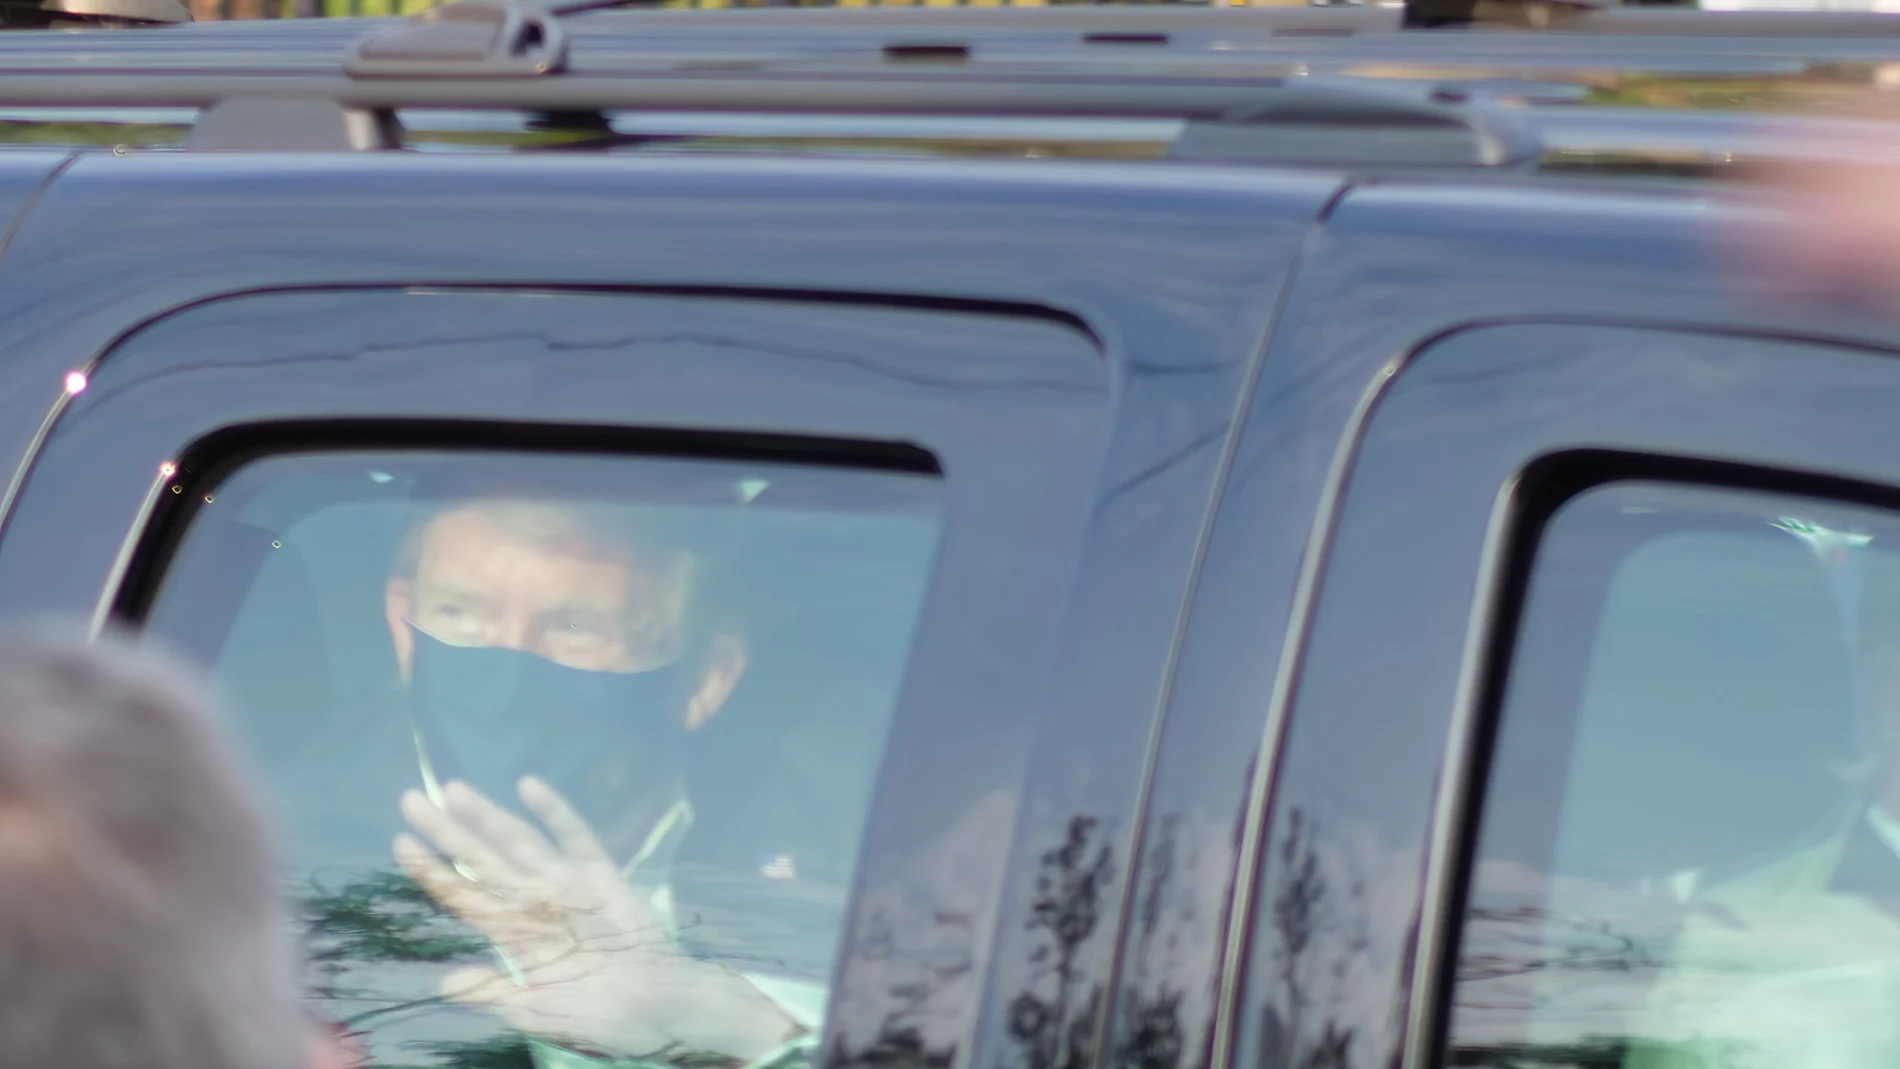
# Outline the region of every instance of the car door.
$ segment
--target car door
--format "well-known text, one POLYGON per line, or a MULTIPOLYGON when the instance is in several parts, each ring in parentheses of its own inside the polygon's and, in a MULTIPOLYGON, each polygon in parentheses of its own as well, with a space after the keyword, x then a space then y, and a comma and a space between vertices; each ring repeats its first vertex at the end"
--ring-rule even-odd
MULTIPOLYGON (((109 593, 112 610, 211 667, 233 704, 233 727, 285 828, 297 828, 321 794, 379 790, 375 780, 297 783, 305 761, 342 761, 355 731, 368 764, 377 730, 356 715, 398 680, 389 640, 409 624, 453 644, 474 603, 430 607, 415 562, 399 563, 428 486, 500 480, 495 490, 449 491, 426 508, 504 498, 569 509, 611 498, 669 516, 670 534, 629 534, 636 556, 659 554, 658 539, 695 557, 701 574, 691 608, 713 614, 703 625, 743 643, 744 681, 706 727, 727 728, 722 759, 764 777, 807 759, 813 806, 808 854, 767 844, 726 866, 716 899, 771 893, 759 874, 815 899, 772 923, 791 925, 807 905, 841 935, 844 892, 878 768, 920 797, 875 808, 893 843, 916 844, 944 834, 924 811, 964 810, 1013 784, 1004 755, 1027 728, 1018 681, 988 694, 980 678, 1008 675, 990 642, 1033 645, 1053 631, 1081 513, 1079 484, 1102 434, 1104 367, 1088 338, 1059 322, 854 307, 537 292, 386 291, 255 296, 208 304, 158 322, 117 347, 72 397, 21 492, 0 558, 0 596, 18 604, 76 608, 109 593), (909 687, 990 712, 923 713, 909 742, 892 711, 900 673, 909 687), (400 619, 385 627, 380 605, 395 574, 419 587, 400 619), (913 744, 932 774, 904 773, 881 753, 888 734, 893 759, 913 744), (970 472, 971 506, 951 500, 949 470, 970 472), (1040 530, 1027 555, 983 549, 1040 530), (960 768, 988 782, 958 802, 960 768), (980 421, 945 399, 981 394, 980 421), (957 663, 932 683, 931 648, 957 663), (901 368, 939 367, 919 381, 901 368), (326 759, 324 735, 344 733, 326 759), (1033 446, 1044 463, 1016 463, 1033 446)), ((493 1037, 412 1021, 433 993, 391 978, 433 956, 430 930, 371 946, 360 931, 408 903, 365 849, 292 874, 313 889, 302 902, 332 1015, 363 1026, 379 1057, 452 1057, 493 1037)), ((774 950, 822 984, 837 946, 774 950)), ((715 768, 718 794, 742 789, 715 768)), ((500 597, 486 585, 459 598, 500 597)))
POLYGON ((1883 798, 1891 792, 1897 452, 1890 412, 1900 393, 1900 365, 1891 351, 1737 334, 1536 321, 1456 330, 1412 354, 1368 394, 1335 475, 1340 494, 1323 559, 1308 561, 1309 601, 1271 806, 1261 827, 1231 1055, 1240 1065, 1479 1064, 1643 1065, 1779 1064, 1814 1055, 1871 1065, 1889 1045, 1894 943, 1883 798))
MULTIPOLYGON (((474 1064, 610 1046, 522 1027, 442 998, 443 966, 515 967, 392 868, 398 779, 427 779, 439 750, 398 716, 420 670, 417 649, 527 647, 459 595, 425 594, 442 522, 599 538, 574 515, 611 515, 625 562, 569 592, 596 598, 622 585, 689 592, 642 602, 681 651, 645 660, 689 667, 680 761, 692 818, 667 882, 645 900, 680 944, 741 974, 776 1006, 790 1037, 841 1060, 967 1062, 995 958, 1008 991, 1060 1002, 1034 916, 1039 855, 1074 826, 1078 782, 1115 837, 1130 833, 1139 779, 1094 774, 1140 761, 1224 440, 1296 243, 1336 182, 1319 175, 1255 180, 1187 175, 1176 192, 1144 173, 1064 186, 1008 173, 930 174, 875 166, 842 188, 829 164, 774 172, 693 162, 693 179, 641 160, 564 169, 526 161, 399 162, 429 183, 389 183, 388 159, 335 160, 315 197, 310 174, 246 160, 82 161, 45 195, 5 259, 14 433, 26 454, 0 537, 0 602, 13 611, 138 625, 211 669, 231 708, 231 730, 285 831, 314 1002, 392 1064, 474 1064), (72 254, 109 200, 141 236, 100 254, 125 285, 108 296, 71 284, 102 261, 72 254), (340 847, 328 828, 383 826, 340 847), (881 226, 854 227, 872 196, 881 226), (1060 776, 1025 772, 1066 754, 1060 776)), ((1071 1018, 1022 1033, 992 1013, 999 1055, 1037 1059, 1071 1018)), ((600 652, 596 611, 534 642, 600 652)))
MULTIPOLYGON (((624 721, 605 733, 557 718, 545 730, 628 752, 623 779, 705 774, 689 791, 694 833, 711 845, 696 893, 678 861, 668 884, 700 953, 758 970, 762 985, 803 984, 784 1007, 812 1023, 841 941, 857 842, 865 834, 911 852, 964 823, 1007 819, 987 798, 1008 797, 1026 744, 1025 690, 1057 625, 1090 465, 1104 428, 1105 367, 1089 339, 1061 321, 833 305, 549 292, 390 290, 265 294, 209 303, 158 321, 117 346, 72 393, 19 496, 0 556, 0 600, 70 610, 92 603, 209 667, 230 704, 230 727, 283 833, 319 1011, 357 1033, 377 1061, 455 1065, 513 1042, 481 1016, 439 1007, 440 964, 482 962, 476 939, 418 899, 389 854, 403 781, 425 784, 446 750, 469 751, 445 710, 436 737, 415 707, 422 776, 378 776, 378 764, 416 765, 416 755, 376 710, 420 685, 428 650, 509 645, 566 667, 591 668, 606 619, 629 618, 693 676, 670 708, 691 737, 670 768, 637 757, 666 745, 624 721), (523 610, 546 637, 506 638, 508 585, 493 568, 564 599, 565 625, 523 610), (380 794, 384 828, 345 845, 352 796, 380 794), (529 544, 595 546, 584 553, 496 564, 529 544), (959 709, 897 715, 899 683, 916 701, 950 701, 959 709), (914 800, 870 801, 877 775, 914 800), (600 563, 618 552, 632 557, 631 572, 600 563), (1031 532, 1024 553, 994 550, 1031 532)), ((865 861, 892 885, 871 893, 868 940, 909 939, 908 865, 872 846, 865 861)), ((611 822, 648 804, 632 781, 591 822, 605 843, 611 822)), ((467 669, 449 668, 430 685, 440 695, 467 669)))

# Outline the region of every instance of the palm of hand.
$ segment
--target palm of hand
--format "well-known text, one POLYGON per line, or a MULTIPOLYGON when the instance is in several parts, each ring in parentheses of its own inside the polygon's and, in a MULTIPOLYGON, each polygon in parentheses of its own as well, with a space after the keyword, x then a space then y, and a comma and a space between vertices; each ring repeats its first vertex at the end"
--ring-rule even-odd
POLYGON ((402 809, 411 826, 444 854, 440 857, 414 836, 403 834, 394 843, 398 862, 431 896, 493 942, 502 951, 514 975, 478 967, 459 969, 444 980, 443 992, 449 999, 489 1007, 522 1032, 579 1048, 635 1057, 686 1048, 744 1060, 772 1047, 789 1023, 742 978, 680 953, 649 903, 627 881, 589 828, 557 794, 538 780, 527 779, 520 786, 521 799, 553 835, 549 837, 460 782, 448 785, 442 808, 415 790, 404 795, 402 809))

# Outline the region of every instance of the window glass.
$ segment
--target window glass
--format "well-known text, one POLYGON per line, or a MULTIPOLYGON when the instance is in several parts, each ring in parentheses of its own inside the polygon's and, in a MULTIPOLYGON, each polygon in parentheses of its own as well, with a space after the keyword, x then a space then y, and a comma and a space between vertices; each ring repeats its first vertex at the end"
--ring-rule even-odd
POLYGON ((1449 1065, 1565 1065, 1638 1069, 1772 1069, 1893 1065, 1900 1051, 1900 784, 1900 520, 1879 510, 1790 496, 1659 484, 1613 484, 1569 500, 1548 523, 1536 553, 1504 692, 1453 977, 1449 1065))
POLYGON ((144 619, 149 633, 211 666, 234 734, 282 834, 284 874, 305 954, 311 1010, 346 1035, 369 1065, 499 1067, 649 1063, 711 1069, 800 1059, 816 1041, 854 857, 938 536, 939 483, 935 476, 772 464, 566 455, 408 452, 285 455, 254 462, 214 486, 178 485, 195 509, 144 619))

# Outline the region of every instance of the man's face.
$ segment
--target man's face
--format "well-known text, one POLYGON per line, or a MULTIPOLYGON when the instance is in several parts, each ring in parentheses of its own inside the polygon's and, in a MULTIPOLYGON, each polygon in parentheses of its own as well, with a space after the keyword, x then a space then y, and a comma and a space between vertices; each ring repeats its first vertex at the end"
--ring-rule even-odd
POLYGON ((671 633, 670 593, 663 579, 637 567, 632 555, 577 532, 573 525, 552 524, 475 505, 439 515, 423 530, 414 579, 392 578, 386 592, 386 610, 399 661, 406 676, 414 645, 407 623, 450 645, 508 648, 532 653, 565 666, 584 670, 627 672, 652 668, 666 659, 671 633))

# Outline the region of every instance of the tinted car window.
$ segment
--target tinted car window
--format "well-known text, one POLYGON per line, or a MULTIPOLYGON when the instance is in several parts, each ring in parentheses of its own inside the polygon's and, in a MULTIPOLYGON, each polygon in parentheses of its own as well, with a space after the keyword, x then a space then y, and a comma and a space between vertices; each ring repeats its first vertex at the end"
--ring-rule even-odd
POLYGON ((283 835, 285 878, 308 955, 307 991, 317 1013, 354 1036, 373 1065, 562 1065, 635 1058, 670 1064, 732 1066, 797 1057, 812 1045, 841 929, 844 896, 938 534, 938 481, 931 476, 740 462, 452 451, 286 455, 256 460, 203 492, 145 619, 149 632, 212 666, 235 734, 283 835))
POLYGON ((1666 1067, 1890 1064, 1900 1037, 1900 781, 1900 522, 1884 511, 1783 495, 1656 484, 1616 484, 1569 500, 1548 523, 1537 548, 1504 692, 1455 968, 1449 1023, 1450 1063, 1666 1067))

